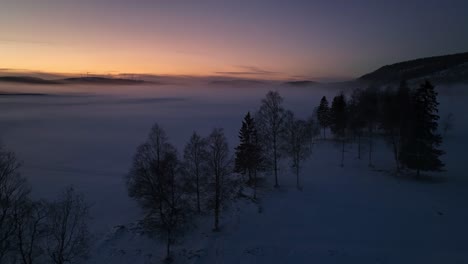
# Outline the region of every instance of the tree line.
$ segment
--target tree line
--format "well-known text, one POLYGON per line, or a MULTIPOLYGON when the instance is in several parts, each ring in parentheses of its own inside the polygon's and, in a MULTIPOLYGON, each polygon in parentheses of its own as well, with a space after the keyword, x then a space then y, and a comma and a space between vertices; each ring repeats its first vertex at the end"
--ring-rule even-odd
POLYGON ((270 91, 262 101, 259 110, 253 114, 247 112, 242 122, 239 132, 239 143, 232 155, 223 129, 216 128, 205 138, 194 131, 184 148, 181 155, 169 141, 166 132, 158 123, 153 126, 145 142, 138 147, 129 173, 126 178, 129 196, 136 200, 144 212, 141 224, 149 234, 155 234, 166 242, 166 259, 171 260, 171 247, 179 236, 191 226, 195 215, 210 213, 213 215, 213 231, 220 231, 222 211, 236 198, 245 197, 256 201, 258 197, 257 190, 265 174, 271 172, 274 176, 274 187, 280 187, 279 164, 281 159, 286 158, 290 159, 290 167, 296 176, 297 188, 301 188, 299 176, 304 160, 310 156, 313 137, 320 132, 312 117, 306 120, 296 118, 294 114, 283 107, 283 99, 278 92, 270 91), (245 187, 252 191, 246 195, 245 187))
POLYGON ((89 255, 90 235, 87 223, 89 219, 88 206, 82 195, 76 192, 72 187, 68 187, 55 201, 33 200, 30 196, 31 188, 25 178, 20 175, 19 170, 21 164, 13 153, 0 146, 0 263, 24 264, 45 263, 63 264, 68 263, 75 263, 85 259, 89 255))
MULTIPOLYGON (((353 91, 349 99, 342 93, 334 97, 330 108, 326 96, 322 97, 320 104, 316 110, 317 118, 323 130, 323 138, 327 137, 325 132, 328 127, 334 136, 341 144, 341 166, 344 166, 344 160, 345 144, 351 141, 356 142, 358 151, 357 156, 361 160, 362 144, 363 138, 367 141, 368 151, 368 166, 373 167, 372 155, 375 137, 382 134, 392 152, 395 163, 397 174, 404 170, 415 170, 417 178, 421 176, 421 171, 441 171, 444 165, 440 158, 444 153, 440 148, 442 137, 438 131, 438 108, 437 93, 434 86, 428 81, 423 82, 419 87, 411 89, 404 80, 397 88, 389 87, 382 89, 375 87, 370 87, 366 89, 357 89, 353 91)), ((451 127, 451 123, 446 123, 443 130, 446 131, 451 127)))
POLYGON ((126 178, 129 195, 137 201, 144 210, 144 216, 141 222, 149 233, 156 234, 166 241, 166 258, 171 259, 171 247, 178 236, 183 234, 193 221, 194 215, 210 213, 213 215, 213 231, 219 231, 222 211, 233 200, 239 197, 245 197, 244 186, 252 190, 250 198, 255 201, 258 195, 257 190, 265 174, 273 175, 274 188, 280 186, 279 169, 281 160, 288 159, 291 170, 296 177, 296 187, 301 190, 300 172, 304 162, 311 154, 314 139, 321 134, 325 139, 327 128, 331 131, 335 139, 340 142, 341 150, 340 165, 344 167, 344 161, 346 145, 353 140, 358 146, 358 159, 362 158, 362 144, 368 144, 368 166, 373 166, 372 158, 375 138, 382 135, 391 148, 394 157, 396 170, 414 169, 419 178, 421 171, 441 171, 444 165, 439 159, 443 152, 439 147, 443 138, 437 133, 438 125, 438 109, 437 94, 432 84, 426 81, 416 89, 410 89, 405 81, 397 88, 378 89, 374 87, 354 90, 348 98, 343 92, 334 97, 330 107, 326 97, 322 98, 313 115, 306 119, 299 119, 290 111, 284 108, 282 95, 275 91, 268 92, 255 113, 246 112, 239 131, 239 143, 232 156, 223 129, 215 128, 206 138, 194 132, 186 144, 182 155, 178 154, 177 150, 169 141, 164 129, 157 124, 153 126, 146 141, 138 147, 130 172, 126 178))

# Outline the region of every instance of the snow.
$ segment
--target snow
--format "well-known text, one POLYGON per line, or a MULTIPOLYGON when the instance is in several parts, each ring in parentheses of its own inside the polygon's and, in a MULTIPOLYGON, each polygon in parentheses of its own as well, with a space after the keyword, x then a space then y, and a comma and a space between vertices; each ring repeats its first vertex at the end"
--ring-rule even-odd
MULTIPOLYGON (((244 199, 239 200, 223 214, 220 233, 212 233, 212 215, 205 215, 196 220, 197 227, 188 232, 174 248, 175 263, 468 263, 468 210, 466 206, 468 179, 465 175, 464 149, 467 144, 468 122, 464 117, 466 93, 457 96, 456 90, 447 95, 441 94, 441 116, 452 111, 455 115, 454 131, 449 132, 443 147, 448 153, 443 158, 448 171, 434 175, 436 180, 417 181, 394 177, 392 171, 394 165, 390 151, 383 142, 377 142, 374 160, 375 168, 368 168, 365 153, 362 160, 358 160, 355 146, 347 145, 344 169, 339 166, 340 151, 331 140, 318 140, 314 146, 312 155, 301 172, 302 192, 295 188, 295 178, 284 161, 280 174, 281 189, 274 189, 269 181, 261 191, 259 204, 244 199)), ((137 205, 127 197, 123 176, 127 171, 136 146, 144 140, 151 126, 157 121, 166 129, 172 142, 181 150, 194 128, 206 136, 213 127, 224 127, 232 149, 237 143, 237 132, 246 110, 254 111, 270 86, 244 88, 228 87, 212 87, 198 84, 192 87, 175 86, 131 88, 135 90, 81 87, 65 91, 68 96, 39 98, 33 97, 1 98, 0 135, 5 145, 16 152, 24 164, 21 172, 30 180, 35 198, 53 198, 65 185, 74 184, 92 204, 92 229, 95 236, 92 254, 87 263, 158 263, 164 258, 165 250, 163 242, 147 237, 135 225, 139 212, 137 205), (70 96, 84 93, 88 96, 70 96)), ((311 114, 322 95, 333 96, 337 90, 324 88, 298 89, 275 85, 285 98, 285 104, 303 118, 311 114)))

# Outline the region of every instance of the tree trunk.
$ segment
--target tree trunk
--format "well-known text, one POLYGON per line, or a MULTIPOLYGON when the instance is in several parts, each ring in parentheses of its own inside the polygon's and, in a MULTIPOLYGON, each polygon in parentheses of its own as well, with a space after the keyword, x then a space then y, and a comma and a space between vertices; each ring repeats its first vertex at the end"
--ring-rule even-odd
POLYGON ((253 195, 253 199, 256 200, 257 198, 257 194, 256 196, 257 192, 257 172, 258 171, 254 170, 253 189, 254 193, 253 195))
POLYGON ((275 183, 274 187, 279 187, 278 180, 278 176, 277 169, 278 171, 277 160, 277 151, 276 138, 275 136, 273 140, 274 156, 274 171, 275 179, 275 183))
POLYGON ((215 177, 216 177, 215 182, 215 218, 214 227, 214 231, 219 231, 219 219, 220 201, 220 176, 218 172, 215 177))
POLYGON ((370 167, 374 166, 372 164, 372 155, 373 145, 372 132, 369 132, 369 162, 368 166, 370 167))
POLYGON ((396 165, 396 171, 398 175, 399 170, 399 166, 398 149, 398 141, 395 135, 394 136, 394 132, 392 132, 391 138, 392 136, 392 141, 394 156, 395 161, 396 165))
POLYGON ((297 162, 296 171, 296 181, 297 189, 300 190, 299 175, 299 165, 297 162))
POLYGON ((361 160, 361 136, 362 135, 358 134, 358 159, 361 160))
POLYGON ((344 159, 345 145, 345 141, 343 137, 342 142, 342 148, 341 163, 341 167, 344 167, 344 159))
POLYGON ((201 211, 200 198, 199 181, 199 175, 198 170, 197 168, 196 183, 196 189, 197 201, 197 205, 198 213, 202 212, 201 211))
POLYGON ((171 236, 171 233, 169 229, 167 232, 167 240, 166 255, 166 259, 169 260, 171 258, 170 253, 171 236))

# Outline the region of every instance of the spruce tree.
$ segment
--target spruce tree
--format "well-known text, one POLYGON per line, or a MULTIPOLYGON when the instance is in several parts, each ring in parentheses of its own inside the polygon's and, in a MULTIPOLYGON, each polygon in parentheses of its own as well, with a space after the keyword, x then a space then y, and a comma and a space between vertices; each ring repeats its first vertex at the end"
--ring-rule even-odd
POLYGON ((346 136, 346 130, 348 121, 348 117, 346 99, 343 93, 339 95, 334 97, 332 104, 331 111, 330 109, 331 117, 331 129, 333 134, 341 141, 342 145, 341 167, 345 166, 344 165, 344 156, 346 136))
POLYGON ((437 93, 432 85, 429 81, 425 81, 414 93, 412 103, 413 117, 406 133, 400 155, 401 162, 408 168, 416 170, 418 178, 420 175, 420 171, 441 171, 444 165, 440 159, 440 157, 444 152, 438 148, 442 142, 442 137, 437 133, 439 116, 438 111, 437 93))
POLYGON ((318 121, 323 130, 323 138, 326 138, 326 127, 327 129, 330 125, 330 111, 329 104, 326 97, 327 96, 323 96, 320 102, 320 104, 316 111, 318 121))
POLYGON ((235 171, 244 175, 248 175, 248 180, 247 184, 252 185, 254 189, 254 198, 256 198, 257 173, 260 169, 261 166, 262 156, 260 145, 258 141, 258 133, 256 128, 254 119, 251 116, 249 111, 244 118, 241 128, 239 132, 239 137, 240 143, 236 148, 235 167, 235 171))

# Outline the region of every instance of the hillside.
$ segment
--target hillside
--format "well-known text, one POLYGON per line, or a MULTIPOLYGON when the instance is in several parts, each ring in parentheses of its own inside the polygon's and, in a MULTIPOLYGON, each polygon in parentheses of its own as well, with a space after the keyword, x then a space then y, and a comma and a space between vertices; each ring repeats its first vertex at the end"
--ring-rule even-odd
POLYGON ((0 82, 4 82, 24 84, 42 85, 57 84, 86 84, 119 85, 127 85, 140 84, 145 83, 145 81, 139 80, 119 78, 95 77, 79 77, 59 79, 49 80, 36 77, 26 76, 0 76, 0 82))
POLYGON ((141 80, 126 79, 120 78, 93 77, 77 77, 75 78, 67 78, 60 81, 62 81, 66 83, 89 84, 114 84, 118 85, 119 84, 123 85, 140 84, 145 82, 141 80))
POLYGON ((358 80, 367 81, 374 83, 384 83, 399 82, 400 80, 415 81, 419 79, 429 79, 434 82, 443 83, 468 82, 468 52, 456 54, 424 58, 401 62, 384 66, 370 73, 361 76, 358 80))
POLYGON ((307 80, 299 80, 297 81, 291 81, 285 82, 285 85, 300 87, 306 87, 318 84, 318 82, 307 80))
POLYGON ((0 76, 0 82, 18 83, 29 84, 58 84, 59 82, 51 80, 46 80, 41 78, 26 76, 0 76))

